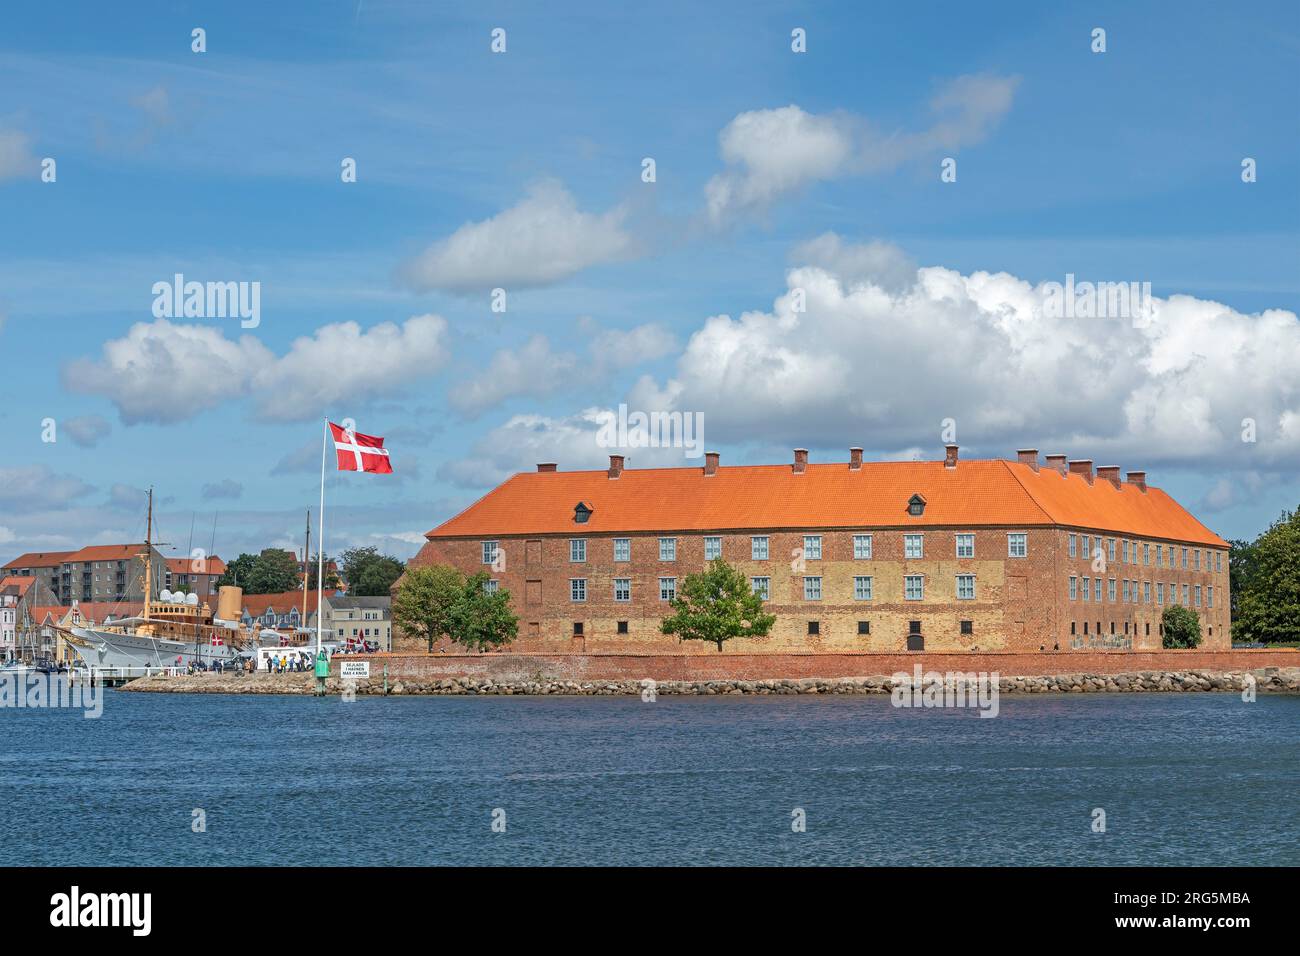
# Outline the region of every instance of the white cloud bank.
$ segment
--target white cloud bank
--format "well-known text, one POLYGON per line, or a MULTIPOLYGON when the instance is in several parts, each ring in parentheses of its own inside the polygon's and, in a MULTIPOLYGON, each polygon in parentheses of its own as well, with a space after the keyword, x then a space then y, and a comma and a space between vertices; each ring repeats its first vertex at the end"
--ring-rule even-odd
POLYGON ((427 377, 445 364, 447 324, 440 316, 429 314, 412 317, 400 325, 388 321, 363 330, 355 321, 322 326, 312 335, 296 339, 285 354, 278 356, 251 334, 228 340, 218 327, 160 321, 134 324, 124 337, 106 342, 99 360, 79 359, 64 366, 63 381, 70 390, 104 396, 114 403, 126 425, 145 422, 170 423, 188 420, 229 400, 252 396, 257 417, 264 421, 291 422, 320 417, 325 411, 398 393, 406 384, 427 377))

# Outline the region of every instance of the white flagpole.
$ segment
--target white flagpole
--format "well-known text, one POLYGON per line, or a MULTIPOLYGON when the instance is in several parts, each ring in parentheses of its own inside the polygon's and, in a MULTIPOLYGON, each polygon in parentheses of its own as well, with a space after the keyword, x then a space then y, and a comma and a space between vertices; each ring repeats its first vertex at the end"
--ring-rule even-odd
POLYGON ((327 445, 329 433, 328 420, 324 424, 324 432, 322 438, 321 478, 320 495, 320 507, 318 541, 318 567, 316 649, 318 658, 322 650, 322 595, 323 573, 323 535, 325 488, 325 469, 327 445))

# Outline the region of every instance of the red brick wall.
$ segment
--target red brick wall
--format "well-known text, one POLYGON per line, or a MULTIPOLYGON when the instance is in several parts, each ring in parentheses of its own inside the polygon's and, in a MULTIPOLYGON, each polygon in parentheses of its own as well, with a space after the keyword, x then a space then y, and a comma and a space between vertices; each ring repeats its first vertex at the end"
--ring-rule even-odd
POLYGON ((1029 676, 1070 673, 1100 674, 1184 670, 1242 671, 1271 666, 1300 667, 1300 650, 1238 650, 1222 652, 1197 651, 949 654, 798 653, 628 654, 483 654, 453 655, 379 654, 370 656, 372 677, 379 678, 387 664, 389 680, 446 676, 484 676, 511 681, 528 679, 535 676, 571 680, 606 680, 651 678, 657 680, 767 679, 860 677, 909 672, 919 663, 925 671, 997 672, 1004 676, 1029 676))

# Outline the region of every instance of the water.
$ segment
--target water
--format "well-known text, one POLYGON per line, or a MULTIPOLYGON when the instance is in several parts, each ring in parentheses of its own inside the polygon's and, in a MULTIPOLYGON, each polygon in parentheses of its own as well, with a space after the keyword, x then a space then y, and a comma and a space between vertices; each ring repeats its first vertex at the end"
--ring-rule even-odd
POLYGON ((894 710, 886 697, 596 698, 440 698, 336 699, 109 693, 101 720, 86 720, 76 711, 0 710, 0 834, 9 864, 348 865, 383 864, 1149 864, 1272 865, 1300 863, 1300 697, 1264 696, 1249 705, 1233 694, 1064 695, 1003 698, 997 719, 979 719, 972 711, 894 710), (1107 833, 1091 832, 1093 808, 1105 809, 1107 833), (793 809, 806 811, 806 833, 791 831, 793 809), (195 808, 206 812, 206 833, 191 832, 195 808), (505 810, 506 833, 491 831, 495 808, 505 810))

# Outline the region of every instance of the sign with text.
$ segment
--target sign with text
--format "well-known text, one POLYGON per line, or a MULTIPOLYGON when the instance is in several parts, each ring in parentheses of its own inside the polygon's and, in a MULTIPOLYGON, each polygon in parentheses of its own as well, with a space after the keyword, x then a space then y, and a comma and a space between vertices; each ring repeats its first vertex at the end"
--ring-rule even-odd
POLYGON ((368 679, 370 675, 370 661, 352 661, 344 660, 340 662, 340 669, 339 674, 341 679, 368 679))

